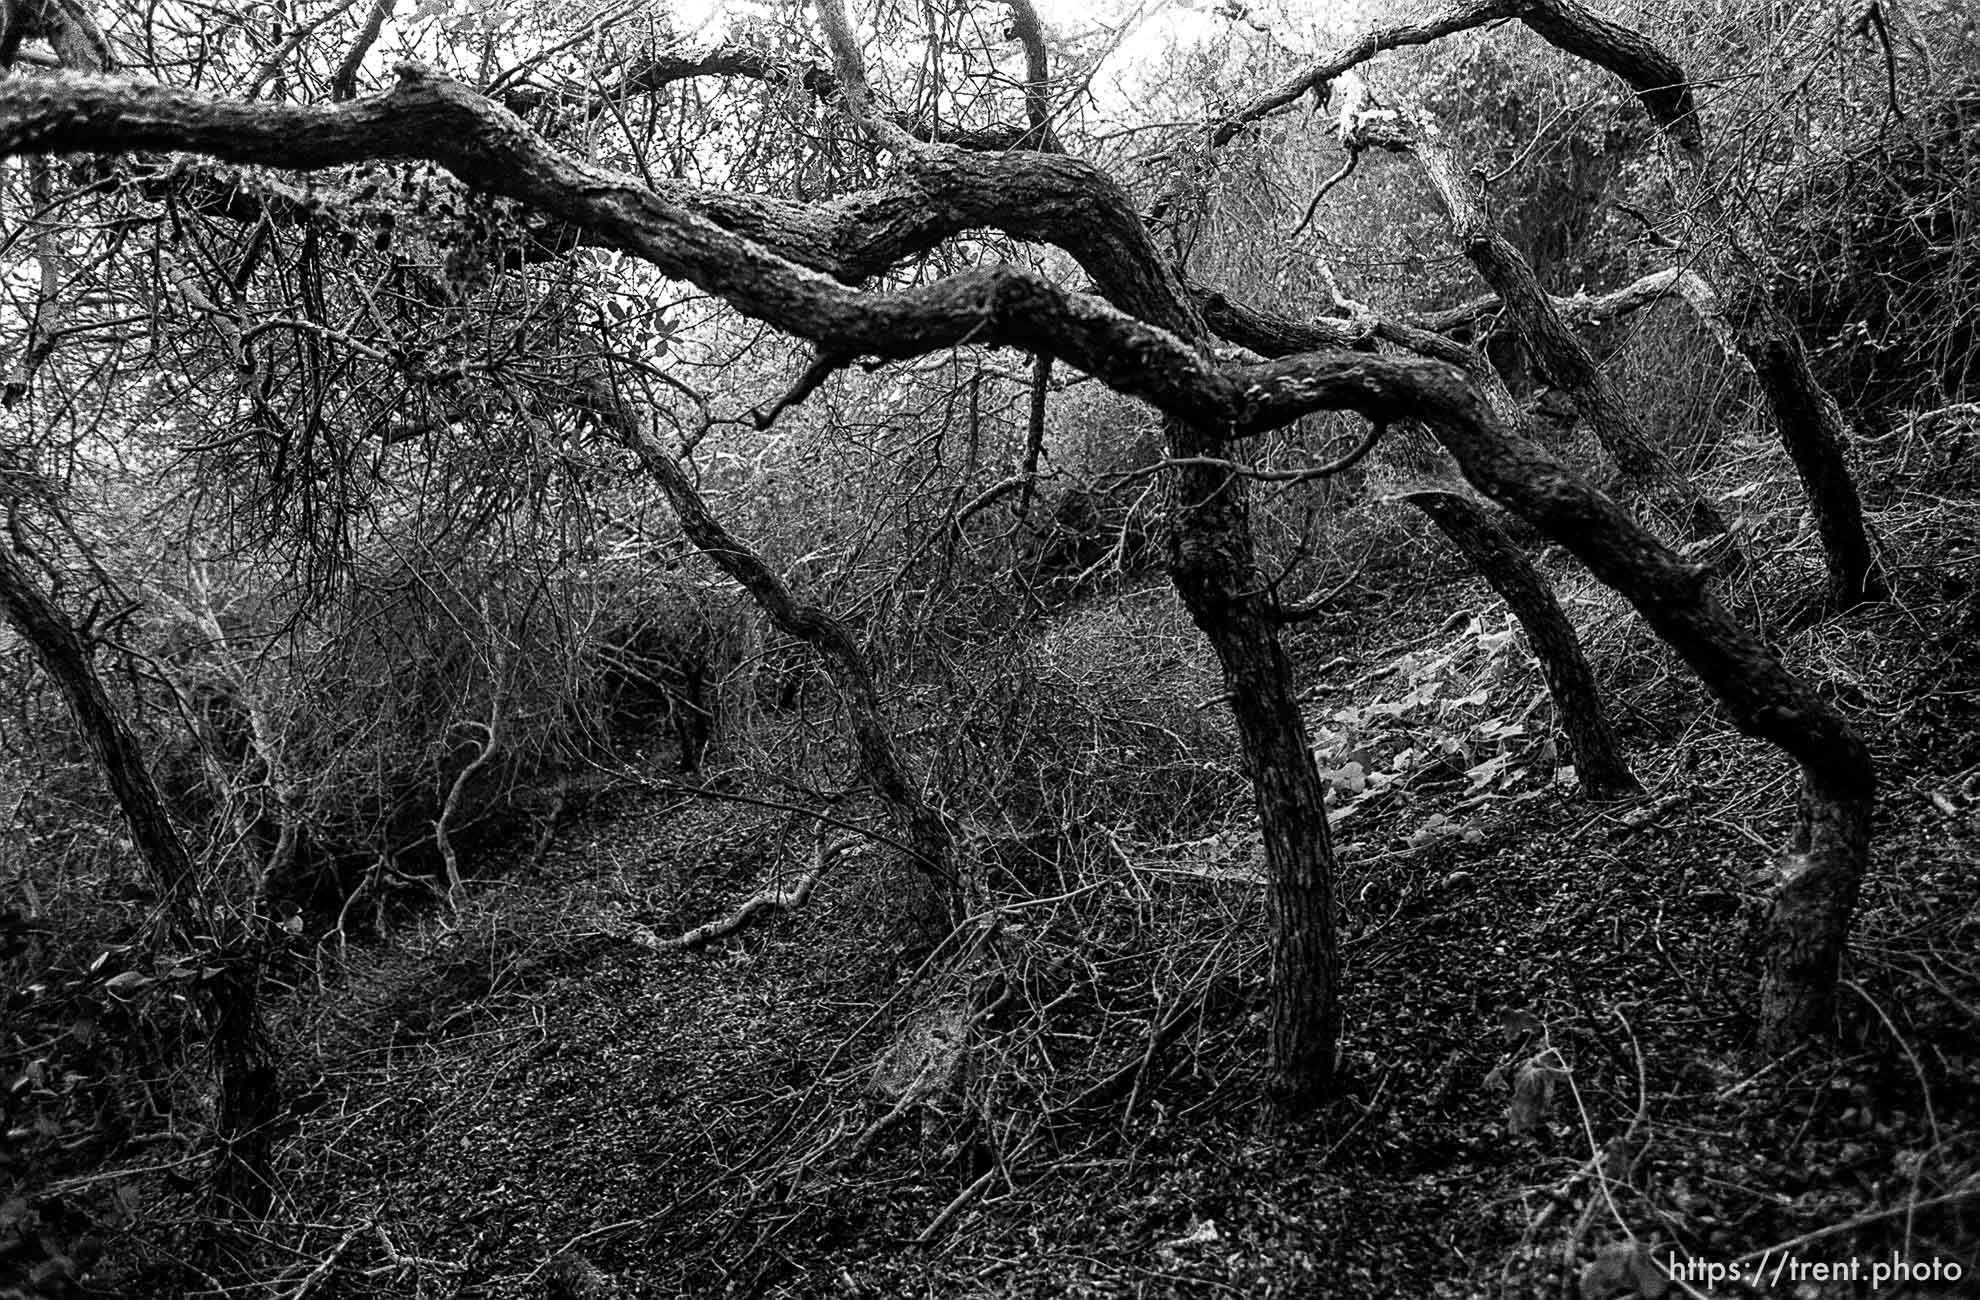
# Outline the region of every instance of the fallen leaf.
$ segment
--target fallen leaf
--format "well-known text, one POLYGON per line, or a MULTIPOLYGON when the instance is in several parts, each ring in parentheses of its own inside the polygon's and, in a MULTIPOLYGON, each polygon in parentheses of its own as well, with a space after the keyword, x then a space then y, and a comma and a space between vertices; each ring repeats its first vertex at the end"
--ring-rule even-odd
POLYGON ((1623 1293, 1639 1296, 1647 1300, 1658 1300, 1669 1291, 1670 1276, 1657 1262, 1643 1242, 1624 1241, 1606 1244, 1581 1271, 1579 1291, 1584 1300, 1597 1300, 1623 1293))
POLYGON ((1161 1249, 1171 1250, 1183 1247, 1214 1243, 1222 1239, 1214 1219, 1206 1219, 1198 1223, 1193 1223, 1190 1229, 1182 1236, 1162 1242, 1161 1249))
POLYGON ((1508 1109, 1509 1130, 1516 1135, 1534 1132, 1543 1126, 1552 1102, 1557 1080, 1563 1076, 1563 1072, 1543 1062, 1537 1057, 1526 1062, 1515 1077, 1512 1100, 1508 1109))
POLYGON ((1541 1022, 1531 1011, 1515 1008, 1506 1010, 1501 1016, 1502 1028, 1507 1039, 1517 1039, 1527 1035, 1541 1032, 1543 1027, 1541 1022))

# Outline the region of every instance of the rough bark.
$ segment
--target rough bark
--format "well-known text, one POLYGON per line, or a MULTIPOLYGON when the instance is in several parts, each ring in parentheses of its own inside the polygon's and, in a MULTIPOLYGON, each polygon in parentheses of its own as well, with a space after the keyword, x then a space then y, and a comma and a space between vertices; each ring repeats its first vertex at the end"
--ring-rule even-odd
POLYGON ((1539 662, 1575 764, 1577 778, 1585 794, 1595 800, 1617 800, 1640 792, 1642 788, 1627 765, 1576 633, 1547 582, 1528 557, 1475 501, 1455 492, 1427 489, 1409 492, 1405 498, 1429 518, 1497 592, 1517 618, 1539 662))
MULTIPOLYGON (((1163 425, 1169 450, 1179 464, 1168 483, 1168 571, 1181 600, 1217 654, 1254 794, 1267 870, 1270 970, 1268 1110, 1282 1120, 1305 1114, 1327 1098, 1333 1079, 1339 1027, 1339 970, 1332 891, 1335 871, 1321 779, 1298 703, 1291 668, 1262 594, 1248 513, 1246 481, 1223 465, 1207 464, 1226 438, 1220 425, 1171 416, 1163 425)), ((1057 223, 1060 241, 1114 301, 1177 337, 1184 347, 1201 355, 1210 338, 1202 317, 1167 263, 1157 256, 1123 196, 1110 184, 1088 186, 1105 203, 1089 209, 1084 223, 1057 223)), ((840 0, 815 0, 854 109, 858 113, 865 84, 840 0)), ((924 176, 932 163, 962 163, 962 176, 979 171, 967 155, 926 149, 914 152, 924 176)), ((886 133, 869 121, 876 140, 886 133)))
POLYGON ((1005 0, 1012 16, 1011 35, 1019 41, 1025 55, 1026 73, 1023 89, 1028 131, 1017 147, 1034 148, 1053 153, 1063 152, 1052 126, 1049 96, 1049 63, 1041 23, 1030 0, 1005 0))
MULTIPOLYGON (((1334 882, 1336 870, 1321 779, 1276 621, 1263 602, 1264 583, 1257 568, 1243 478, 1221 467, 1191 462, 1175 469, 1169 490, 1168 573, 1184 605, 1217 654, 1253 793, 1266 864, 1270 962, 1268 1109, 1282 1121, 1304 1115, 1328 1099, 1333 1084, 1340 1025, 1340 965, 1335 928, 1334 882)), ((1214 456, 1224 441, 1218 428, 1172 418, 1165 423, 1169 452, 1179 460, 1214 456)))
POLYGON ((158 884, 168 913, 179 927, 189 928, 195 920, 199 892, 194 866, 143 759, 140 744, 113 707, 82 640, 67 616, 37 585, 10 548, 0 544, 0 611, 32 650, 60 692, 93 758, 101 769, 140 854, 158 884))
MULTIPOLYGON (((980 153, 935 147, 907 158, 889 183, 833 201, 814 204, 662 181, 652 190, 633 178, 563 156, 500 105, 418 65, 406 64, 388 92, 339 105, 243 104, 152 84, 58 76, 0 85, 0 152, 64 152, 105 146, 121 151, 183 147, 221 160, 308 171, 387 156, 422 158, 442 163, 468 183, 526 201, 585 233, 583 244, 620 249, 607 208, 652 231, 707 225, 736 238, 718 240, 725 257, 747 246, 853 285, 973 227, 1061 246, 1079 261, 1110 302, 1135 315, 1150 298, 1173 295, 1174 281, 1119 187, 1089 163, 1062 155, 980 153)), ((244 222, 259 219, 263 205, 249 202, 237 214, 244 222)), ((335 198, 310 194, 306 208, 335 198)))
POLYGON ((1475 486, 1540 527, 1576 554, 1603 582, 1624 595, 1713 691, 1740 730, 1775 744, 1797 761, 1804 781, 1796 850, 1779 882, 1769 925, 1760 1007, 1762 1041, 1776 1051, 1819 1032, 1826 1021, 1867 854, 1876 779, 1867 748, 1838 713, 1789 672, 1755 635, 1731 617, 1707 588, 1703 571, 1672 553, 1625 513, 1530 443, 1495 429, 1475 392, 1440 387, 1422 391, 1427 418, 1475 486))
MULTIPOLYGON (((1378 342, 1387 342, 1429 358, 1476 370, 1481 356, 1467 342, 1481 322, 1504 311, 1504 301, 1493 293, 1441 311, 1392 317, 1358 306, 1365 314, 1294 318, 1234 302, 1221 292, 1191 283, 1188 289, 1212 329, 1222 337, 1266 356, 1325 349, 1375 350, 1378 342)), ((1683 300, 1736 364, 1745 362, 1715 291, 1699 274, 1679 267, 1650 273, 1609 293, 1549 297, 1550 306, 1576 331, 1599 330, 1627 316, 1669 300, 1683 300)))
POLYGON ((37 36, 47 42, 61 67, 101 72, 114 66, 107 41, 81 0, 11 0, 0 8, 0 68, 12 67, 24 39, 37 36))
MULTIPOLYGON (((1191 465, 1179 469, 1171 486, 1169 574, 1186 608, 1217 654, 1254 797, 1267 867, 1270 961, 1268 1106, 1281 1118, 1297 1117, 1325 1101, 1332 1085, 1340 1024, 1340 969, 1333 913, 1334 860, 1321 781, 1279 633, 1258 603, 1260 588, 1241 478, 1211 466, 1191 465)), ((1178 457, 1209 454, 1219 442, 1184 422, 1168 422, 1170 450, 1178 457)))
MULTIPOLYGON (((1866 750, 1839 718, 1808 693, 1714 605, 1686 619, 1670 594, 1683 588, 1676 572, 1653 574, 1619 551, 1615 570, 1592 569, 1632 600, 1731 708, 1738 725, 1792 753, 1803 767, 1802 854, 1784 875, 1771 917, 1762 998, 1762 1038, 1777 1049, 1818 1030, 1826 1018, 1867 853, 1875 780, 1866 750)), ((1706 237, 1693 241, 1717 279, 1741 289, 1742 308, 1730 322, 1737 347, 1760 376, 1779 435, 1806 487, 1826 547, 1831 599, 1840 604, 1878 596, 1884 590, 1841 449, 1844 437, 1838 410, 1810 373, 1798 339, 1737 255, 1734 225, 1703 162, 1703 130, 1691 87, 1680 63, 1638 33, 1594 13, 1576 0, 1522 0, 1512 12, 1543 39, 1624 79, 1676 150, 1679 205, 1698 221, 1706 237)), ((1578 528, 1572 503, 1541 492, 1520 510, 1554 515, 1557 527, 1578 528)), ((1332 64, 1325 59, 1291 85, 1322 85, 1332 64)), ((1483 487, 1484 466, 1474 461, 1465 473, 1483 487)), ((1379 45, 1380 28, 1362 46, 1379 45)), ((1486 490, 1509 505, 1512 496, 1486 490)))
MULTIPOLYGON (((1810 795, 1810 860, 1824 873, 1860 868, 1871 794, 1870 764, 1860 741, 1704 592, 1702 577, 1603 497, 1529 443, 1508 433, 1460 371, 1432 360, 1353 353, 1309 352, 1259 364, 1219 362, 1169 328, 1145 320, 1012 268, 970 272, 900 291, 859 293, 757 240, 737 235, 682 199, 648 190, 632 179, 564 157, 498 107, 429 73, 407 68, 390 94, 331 109, 226 103, 192 92, 98 80, 48 79, 31 87, 0 82, 0 153, 175 147, 244 162, 310 169, 393 155, 429 158, 475 186, 536 207, 757 317, 845 356, 908 357, 962 343, 1017 346, 1075 364, 1123 393, 1145 399, 1203 438, 1225 439, 1280 426, 1314 409, 1354 409, 1376 421, 1425 418, 1476 486, 1558 538, 1636 605, 1727 706, 1737 725, 1784 748, 1802 764, 1810 795)), ((1117 304, 1174 281, 1159 263, 1106 290, 1117 304)), ((947 208, 935 220, 906 222, 923 237, 955 214, 947 208)), ((1040 191, 1018 186, 1002 197, 1021 209, 1040 191)), ((1130 272, 1141 257, 1135 244, 1113 250, 1130 272)), ((1839 954, 1841 928, 1832 927, 1818 946, 1839 954)), ((995 212, 999 195, 977 191, 975 203, 995 212)), ((1042 167, 1064 166, 1068 159, 1025 154, 1042 167)), ((1103 221, 1084 225, 1092 240, 1104 242, 1103 221)), ((1013 223, 1033 220, 1036 207, 1017 212, 1013 223)))
POLYGON ((1886 581, 1873 553, 1860 501, 1844 450, 1849 434, 1839 408, 1814 375, 1801 340, 1790 324, 1769 306, 1753 309, 1736 330, 1741 350, 1754 367, 1786 449, 1800 479, 1824 547, 1827 607, 1837 611, 1888 597, 1886 581))
POLYGON ((1268 358, 1315 350, 1376 350, 1377 338, 1383 338, 1378 320, 1374 330, 1362 329, 1357 323, 1341 316, 1295 317, 1260 310, 1233 300, 1223 293, 1191 283, 1188 289, 1207 326, 1220 337, 1268 358))
POLYGON ((1702 132, 1692 89, 1681 65, 1655 45, 1631 29, 1611 21, 1573 0, 1524 0, 1516 15, 1525 25, 1557 48, 1609 70, 1629 84, 1658 128, 1684 149, 1695 150, 1702 146, 1702 132))
MULTIPOLYGON (((1679 63, 1639 33, 1594 14, 1574 0, 1534 0, 1521 19, 1541 37, 1610 71, 1632 85, 1646 111, 1674 146, 1679 205, 1701 224, 1703 237, 1694 241, 1718 279, 1739 291, 1732 322, 1738 345, 1758 374, 1780 437, 1801 478, 1825 548, 1829 598, 1837 609, 1886 594, 1843 451, 1846 435, 1838 406, 1813 375, 1799 339, 1771 296, 1753 259, 1741 255, 1736 226, 1704 158, 1702 127, 1687 76, 1679 63)), ((1801 852, 1781 875, 1770 916, 1761 1005, 1762 1039, 1776 1051, 1818 1032, 1827 1022, 1841 959, 1867 861, 1874 783, 1867 750, 1844 726, 1834 763, 1817 772, 1803 759, 1805 783, 1797 845, 1801 852)))

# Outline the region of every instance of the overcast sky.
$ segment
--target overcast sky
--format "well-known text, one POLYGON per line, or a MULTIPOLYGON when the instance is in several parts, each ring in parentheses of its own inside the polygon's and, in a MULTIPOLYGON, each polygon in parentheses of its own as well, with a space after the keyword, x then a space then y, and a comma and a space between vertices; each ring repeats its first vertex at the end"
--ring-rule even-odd
MULTIPOLYGON (((1395 0, 1245 0, 1245 21, 1237 22, 1216 10, 1225 0, 1032 0, 1045 26, 1061 36, 1084 38, 1083 47, 1092 50, 1110 43, 1105 33, 1126 28, 1088 88, 1101 119, 1107 119, 1138 98, 1136 72, 1173 47, 1234 34, 1299 55, 1317 54, 1372 18, 1412 7, 1395 0)), ((678 21, 691 42, 714 42, 725 36, 734 21, 759 10, 755 0, 671 0, 678 21)), ((846 0, 856 24, 871 13, 875 0, 846 0)), ((1242 45, 1228 57, 1243 58, 1242 45)))
MULTIPOLYGON (((1186 42, 1230 30, 1230 21, 1213 13, 1219 0, 1032 0, 1044 25, 1065 35, 1081 35, 1131 22, 1133 29, 1112 61, 1129 66, 1175 39, 1186 42)), ((1333 32, 1356 15, 1373 7, 1368 0, 1335 0, 1318 6, 1286 0, 1246 0, 1250 14, 1271 26, 1276 37, 1296 50, 1311 46, 1316 26, 1333 32)), ((712 39, 719 37, 733 18, 757 8, 751 0, 671 0, 683 27, 712 39)), ((871 4, 852 0, 848 7, 857 22, 871 4)))

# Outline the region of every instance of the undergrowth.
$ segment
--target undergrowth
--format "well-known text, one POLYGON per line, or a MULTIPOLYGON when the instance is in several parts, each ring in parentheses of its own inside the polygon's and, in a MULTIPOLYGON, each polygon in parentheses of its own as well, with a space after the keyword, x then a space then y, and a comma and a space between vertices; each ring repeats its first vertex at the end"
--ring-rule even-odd
MULTIPOLYGON (((1590 1295, 1644 1288, 1651 1263, 1970 1257, 1980 1179, 1974 823, 1980 780, 1972 498, 1936 470, 1950 454, 1944 414, 1897 424, 1862 450, 1872 520, 1900 565, 1891 602, 1780 635, 1783 653, 1822 680, 1874 744, 1885 784, 1879 839, 1832 1044, 1770 1059, 1752 1050, 1752 942, 1792 803, 1786 763, 1728 728, 1636 623, 1594 588, 1560 575, 1650 790, 1631 805, 1590 807, 1565 779, 1537 676, 1518 639, 1469 582, 1386 608, 1381 622, 1307 634, 1308 716, 1334 791, 1348 1016, 1339 1095, 1310 1125, 1275 1133, 1256 1125, 1266 952, 1258 842, 1212 677, 1165 593, 1134 590, 1063 619, 1030 647, 989 645, 909 730, 965 820, 970 915, 938 950, 902 967, 873 940, 884 854, 847 851, 806 909, 700 952, 657 957, 623 942, 624 922, 681 930, 801 868, 807 808, 778 780, 733 769, 700 791, 627 770, 538 854, 477 884, 458 910, 298 944, 278 973, 285 1095, 276 1210, 261 1225, 220 1225, 198 1197, 194 1130, 139 1118, 120 1157, 8 1212, 71 1262, 38 1275, 46 1292, 97 1259, 77 1294, 472 1295, 1590 1295)), ((1761 610, 1787 602, 1807 552, 1772 484, 1742 498, 1768 562, 1740 578, 1761 610)), ((102 1022, 170 989, 129 986, 44 952, 44 994, 102 1022)), ((87 1105, 45 1066, 12 1094, 17 1108, 87 1105)), ((875 814, 848 803, 833 842, 859 844, 875 814)))

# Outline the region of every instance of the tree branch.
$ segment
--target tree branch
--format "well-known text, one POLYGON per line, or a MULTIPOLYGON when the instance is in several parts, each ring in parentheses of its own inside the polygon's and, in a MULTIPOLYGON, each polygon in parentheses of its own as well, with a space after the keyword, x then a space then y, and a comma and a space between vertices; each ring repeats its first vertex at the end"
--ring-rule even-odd
POLYGON ((1656 125, 1685 150, 1694 153, 1702 148, 1702 129, 1691 87, 1681 64, 1634 31, 1606 19, 1573 0, 1529 0, 1518 7, 1518 16, 1527 27, 1558 48, 1608 70, 1629 84, 1656 125))
POLYGON ((1343 147, 1354 150, 1372 146, 1412 156, 1444 208, 1455 240, 1482 277, 1496 290, 1508 314, 1545 375, 1570 395, 1616 465, 1692 538, 1716 537, 1728 530, 1716 507, 1685 477, 1666 452, 1651 440, 1617 388, 1586 345, 1569 326, 1542 287, 1530 263, 1500 231, 1476 182, 1465 172, 1445 136, 1419 107, 1384 108, 1344 114, 1341 130, 1343 147))
POLYGON ((849 846, 844 843, 829 851, 824 838, 825 821, 817 822, 812 868, 791 887, 765 887, 745 901, 730 915, 692 928, 676 936, 661 939, 642 926, 629 931, 627 937, 640 946, 659 952, 693 951, 715 941, 729 937, 772 915, 797 910, 804 906, 827 870, 849 846))
POLYGON ((333 74, 330 85, 332 101, 346 102, 357 96, 357 77, 364 60, 378 39, 384 23, 395 9, 396 0, 373 0, 364 22, 352 45, 333 74))
POLYGON ((1212 127, 1210 144, 1214 149, 1228 143, 1248 126, 1291 105, 1310 93, 1324 104, 1334 79, 1387 50, 1431 43, 1454 34, 1521 13, 1528 0, 1457 0, 1444 8, 1414 20, 1370 29, 1354 40, 1331 51, 1293 77, 1257 97, 1212 127))
MULTIPOLYGON (((240 162, 313 169, 393 155, 428 158, 473 184, 586 226, 604 241, 791 333, 862 354, 897 360, 964 343, 1013 345, 1060 357, 1176 417, 1239 436, 1281 425, 1317 409, 1354 409, 1376 421, 1419 417, 1432 425, 1476 487, 1541 524, 1636 604, 1726 702, 1741 728, 1780 744, 1814 771, 1860 773, 1862 742, 1703 593, 1702 575, 1534 444, 1507 433, 1480 392, 1457 367, 1418 358, 1313 351, 1256 364, 1220 365, 1170 332, 1010 267, 974 271, 897 293, 859 294, 729 231, 622 175, 563 156, 490 101, 417 67, 406 67, 389 94, 332 108, 230 103, 176 88, 76 77, 0 83, 0 154, 153 148, 192 150, 240 162)), ((1033 156, 1038 165, 1068 160, 1033 156)))
POLYGON ((839 79, 845 108, 856 124, 872 138, 875 144, 910 157, 922 144, 896 123, 874 109, 862 53, 845 11, 843 0, 814 0, 814 6, 839 79))
POLYGON ((1049 93, 1049 63, 1041 24, 1031 0, 1004 0, 1012 15, 1011 35, 1020 42, 1026 61, 1026 77, 1023 90, 1029 130, 1023 142, 1025 146, 1052 153, 1064 152, 1051 125, 1049 93))

